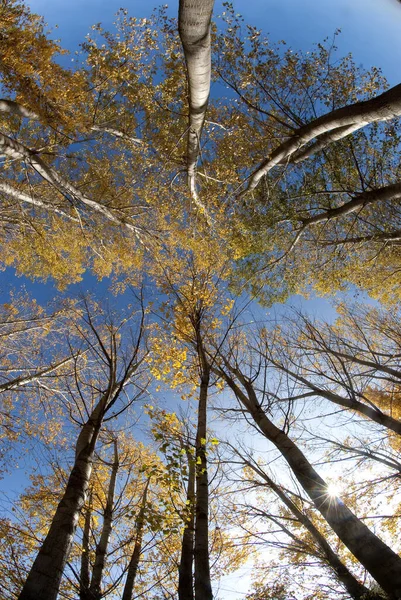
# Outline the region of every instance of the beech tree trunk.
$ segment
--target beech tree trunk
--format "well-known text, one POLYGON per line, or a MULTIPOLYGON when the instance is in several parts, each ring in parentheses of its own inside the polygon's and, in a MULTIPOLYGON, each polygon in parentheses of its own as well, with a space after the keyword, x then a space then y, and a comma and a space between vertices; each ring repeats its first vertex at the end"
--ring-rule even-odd
POLYGON ((350 214, 360 210, 365 207, 373 203, 378 202, 397 200, 401 197, 401 183, 397 183, 380 188, 366 191, 355 196, 349 201, 335 208, 329 209, 321 213, 311 217, 303 219, 301 221, 304 227, 339 218, 342 216, 350 214))
POLYGON ((85 517, 82 544, 81 564, 80 575, 80 589, 79 594, 80 600, 87 600, 88 596, 90 581, 90 573, 89 550, 89 540, 91 525, 91 517, 92 513, 91 506, 91 498, 90 495, 87 509, 85 513, 85 517))
POLYGON ((209 373, 207 372, 202 374, 200 389, 198 412, 198 420, 196 442, 196 489, 195 522, 194 563, 195 587, 195 600, 212 600, 213 596, 210 576, 208 527, 209 513, 209 498, 207 464, 206 449, 207 421, 207 403, 209 380, 209 373))
POLYGON ((200 140, 210 93, 211 67, 211 49, 210 26, 213 10, 214 0, 179 0, 178 30, 183 47, 187 70, 189 94, 189 121, 187 151, 187 167, 188 181, 192 196, 196 197, 195 171, 200 149, 200 140))
POLYGON ((101 536, 96 548, 95 559, 89 591, 90 591, 90 597, 94 600, 99 600, 102 598, 101 587, 103 573, 107 552, 108 545, 112 529, 114 500, 114 497, 117 475, 119 467, 119 461, 117 445, 117 440, 114 440, 114 457, 108 491, 106 504, 103 516, 103 524, 101 536))
POLYGON ((293 473, 316 507, 345 545, 393 600, 401 599, 401 558, 365 526, 339 498, 332 499, 327 492, 327 484, 318 474, 302 452, 288 436, 271 422, 260 405, 252 385, 236 368, 233 372, 238 377, 246 392, 245 394, 227 373, 220 372, 226 381, 265 437, 276 446, 291 468, 293 473))
POLYGON ((4 383, 0 384, 0 393, 5 391, 9 391, 14 389, 18 389, 26 385, 37 382, 41 378, 51 374, 55 371, 60 367, 65 365, 74 360, 77 357, 70 357, 68 358, 49 366, 30 375, 17 377, 4 383))
POLYGON ((179 569, 178 596, 179 600, 194 600, 193 561, 194 563, 194 537, 195 515, 195 457, 187 450, 188 470, 187 502, 189 513, 189 517, 184 529, 182 541, 179 569))
POLYGON ((336 139, 340 139, 369 124, 377 121, 390 120, 401 115, 401 83, 374 98, 337 109, 312 121, 296 130, 290 138, 279 146, 267 157, 251 175, 246 191, 253 190, 263 176, 267 174, 274 166, 287 161, 303 146, 318 136, 323 137, 303 152, 298 152, 294 157, 297 162, 310 156, 316 151, 326 146, 336 139))
POLYGON ((33 119, 39 119, 38 115, 32 111, 26 108, 20 104, 12 100, 6 99, 0 99, 0 111, 6 113, 15 115, 26 118, 33 119))
POLYGON ((56 600, 62 575, 70 552, 80 512, 86 501, 87 492, 92 469, 93 455, 103 416, 104 409, 109 398, 108 392, 101 399, 82 429, 76 444, 75 462, 73 467, 62 499, 57 508, 47 535, 39 551, 20 594, 19 600, 56 600))
POLYGON ((146 511, 147 494, 150 481, 149 477, 145 486, 143 494, 141 506, 138 515, 136 525, 135 543, 133 553, 128 567, 127 576, 122 596, 122 600, 132 600, 135 582, 142 550, 142 543, 144 531, 146 511))
POLYGON ((141 235, 138 229, 135 225, 121 220, 106 207, 98 202, 87 197, 77 188, 44 161, 42 159, 37 152, 26 147, 17 141, 0 132, 0 152, 13 159, 23 160, 28 164, 45 180, 62 194, 66 198, 70 201, 78 201, 92 210, 96 213, 100 214, 109 221, 122 226, 132 232, 137 236, 141 235))

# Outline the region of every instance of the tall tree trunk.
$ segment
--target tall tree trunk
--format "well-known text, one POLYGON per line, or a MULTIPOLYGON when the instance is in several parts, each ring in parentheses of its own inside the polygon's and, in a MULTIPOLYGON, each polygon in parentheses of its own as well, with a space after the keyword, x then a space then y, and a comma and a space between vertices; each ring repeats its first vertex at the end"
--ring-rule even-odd
POLYGON ((81 561, 80 578, 80 587, 79 594, 80 600, 87 600, 90 582, 90 572, 89 549, 89 539, 91 527, 91 518, 92 514, 91 499, 91 494, 89 494, 88 505, 85 514, 84 528, 83 532, 81 561))
POLYGON ((77 441, 76 447, 75 460, 63 497, 57 508, 47 535, 39 551, 20 594, 19 600, 56 600, 62 575, 70 552, 80 512, 86 501, 88 486, 91 474, 94 450, 101 426, 104 409, 109 398, 108 392, 102 398, 83 427, 77 441))
POLYGON ((114 497, 117 475, 119 467, 119 461, 117 443, 116 438, 113 442, 114 446, 114 457, 110 479, 106 503, 103 516, 103 524, 101 536, 96 548, 95 559, 90 587, 90 597, 94 600, 99 600, 102 598, 101 587, 103 573, 109 540, 111 534, 112 528, 113 515, 114 497))
POLYGON ((260 405, 252 385, 238 370, 234 370, 245 389, 246 393, 241 390, 231 377, 224 373, 224 378, 246 410, 252 417, 259 429, 267 439, 275 445, 287 462, 301 485, 310 497, 316 507, 345 545, 393 600, 401 599, 401 558, 365 526, 339 498, 332 499, 327 492, 327 484, 318 474, 302 452, 288 436, 271 422, 260 405))
POLYGON ((207 403, 209 380, 210 376, 208 370, 203 369, 201 380, 198 411, 198 420, 196 442, 196 484, 195 527, 194 560, 195 588, 195 600, 212 600, 213 596, 212 591, 210 574, 208 538, 209 498, 207 466, 206 447, 207 423, 207 403))
MULTIPOLYGON (((241 457, 247 465, 265 481, 267 485, 280 499, 296 518, 312 536, 323 555, 326 563, 330 566, 337 578, 347 591, 350 597, 356 600, 362 600, 366 595, 370 593, 368 589, 357 580, 333 550, 325 538, 313 523, 296 505, 278 485, 261 469, 252 463, 241 457)), ((373 599, 374 596, 368 596, 373 599)))
POLYGON ((194 456, 187 450, 188 472, 187 503, 189 514, 183 533, 179 571, 178 596, 179 600, 194 600, 193 572, 194 550, 194 535, 195 513, 195 474, 196 472, 194 456))
POLYGON ((132 600, 135 582, 142 550, 142 543, 144 531, 146 511, 147 494, 150 481, 149 477, 145 486, 143 494, 141 506, 138 515, 136 525, 135 543, 133 553, 128 567, 127 576, 122 596, 122 600, 132 600))
POLYGON ((297 153, 294 157, 298 162, 310 156, 319 149, 328 145, 333 140, 337 140, 373 122, 389 120, 401 115, 401 83, 374 98, 337 109, 314 120, 295 131, 290 138, 275 149, 259 166, 250 176, 247 191, 253 190, 263 176, 267 174, 275 165, 288 161, 303 146, 317 137, 322 136, 323 140, 319 140, 303 152, 297 153), (336 131, 336 134, 330 133, 336 131))
POLYGON ((188 181, 193 199, 197 199, 195 176, 196 166, 200 151, 200 139, 210 93, 211 67, 211 49, 210 26, 212 16, 214 0, 179 0, 179 19, 178 26, 180 38, 183 46, 187 69, 189 93, 189 122, 187 152, 187 165, 188 181))

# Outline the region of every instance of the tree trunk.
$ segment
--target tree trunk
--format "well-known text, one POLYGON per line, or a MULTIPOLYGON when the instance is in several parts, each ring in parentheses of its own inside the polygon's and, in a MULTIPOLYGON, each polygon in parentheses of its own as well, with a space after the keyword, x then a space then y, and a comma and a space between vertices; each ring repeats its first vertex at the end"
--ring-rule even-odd
POLYGON ((102 598, 101 587, 103 573, 107 551, 108 544, 112 529, 114 497, 117 475, 119 467, 119 461, 117 445, 117 440, 114 440, 114 457, 110 479, 106 504, 103 516, 103 524, 101 536, 96 548, 95 559, 92 574, 92 578, 90 586, 90 597, 94 600, 99 600, 102 598))
POLYGON ((357 211, 361 211, 364 207, 376 202, 380 202, 398 200, 401 196, 401 183, 396 183, 384 187, 366 191, 355 196, 349 201, 335 208, 330 209, 309 218, 301 219, 302 224, 304 227, 339 218, 357 211))
POLYGON ((92 513, 91 506, 91 495, 89 495, 88 505, 85 514, 85 518, 83 534, 82 546, 80 577, 80 589, 79 594, 80 600, 87 600, 90 582, 90 572, 89 549, 89 540, 91 525, 91 517, 92 513))
MULTIPOLYGON (((261 178, 265 175, 276 165, 291 159, 292 155, 297 152, 300 148, 318 136, 325 136, 323 147, 331 141, 328 132, 335 130, 342 129, 334 139, 340 139, 354 131, 376 121, 389 120, 401 115, 401 83, 377 97, 337 109, 312 121, 296 130, 290 138, 279 146, 259 166, 251 175, 246 191, 254 190, 261 178)), ((305 159, 313 153, 310 148, 303 153, 298 153, 296 160, 305 159)), ((315 150, 320 148, 319 140, 316 145, 315 150)))
POLYGON ((26 147, 24 145, 0 132, 0 152, 13 159, 23 160, 28 164, 45 180, 62 194, 66 198, 70 201, 78 201, 104 217, 109 221, 128 229, 139 237, 139 229, 134 225, 122 220, 115 215, 105 206, 94 200, 87 197, 77 188, 56 171, 54 168, 45 163, 37 152, 26 147))
POLYGON ((128 567, 127 576, 122 596, 122 600, 132 600, 135 581, 140 559, 140 557, 142 550, 142 543, 145 523, 146 509, 147 496, 150 479, 149 477, 145 486, 143 494, 142 501, 136 524, 136 530, 134 550, 128 567))
POLYGON ((209 512, 208 508, 209 500, 206 448, 207 422, 207 403, 209 380, 209 372, 207 371, 202 374, 200 389, 198 413, 198 421, 196 441, 196 480, 195 529, 194 558, 195 590, 195 600, 212 600, 213 596, 212 591, 210 574, 208 538, 208 522, 209 512))
POLYGON ((12 100, 6 99, 0 99, 0 111, 6 113, 15 115, 26 118, 39 120, 39 118, 37 114, 18 103, 12 100))
MULTIPOLYGON (((316 507, 341 540, 378 583, 389 595, 392 600, 399 600, 401 596, 401 558, 363 524, 339 498, 332 499, 328 494, 326 483, 318 474, 301 451, 284 432, 276 427, 268 418, 259 403, 252 385, 247 379, 240 374, 240 380, 246 391, 246 395, 231 378, 224 374, 226 381, 257 425, 259 429, 267 439, 275 445, 287 462, 301 485, 310 497, 316 507)), ((238 370, 233 370, 237 376, 238 370)))
POLYGON ((187 70, 189 93, 189 121, 187 151, 187 165, 188 181, 193 197, 196 197, 195 171, 200 149, 200 139, 209 98, 211 73, 211 48, 210 29, 214 0, 179 0, 179 22, 178 26, 180 38, 183 46, 187 70))
POLYGON ((272 364, 292 377, 296 380, 301 382, 318 396, 325 398, 331 402, 344 408, 360 413, 374 422, 396 433, 401 435, 401 421, 398 420, 390 416, 375 408, 357 400, 341 396, 329 390, 323 390, 302 376, 278 363, 272 361, 272 364))
POLYGON ((179 567, 179 572, 178 595, 179 600, 194 600, 193 572, 194 552, 194 536, 195 514, 195 457, 187 450, 188 470, 187 505, 188 506, 189 516, 184 529, 181 550, 181 555, 179 567))
POLYGON ((362 600, 365 595, 369 593, 369 590, 357 580, 333 550, 325 538, 313 523, 292 501, 279 486, 274 483, 263 470, 257 467, 248 461, 243 461, 260 476, 265 481, 267 485, 281 500, 311 535, 320 549, 325 558, 325 562, 330 566, 337 578, 347 591, 351 598, 358 600, 362 600))
POLYGON ((56 600, 62 575, 70 552, 81 509, 85 503, 91 473, 94 450, 102 421, 104 408, 109 397, 108 392, 102 398, 83 427, 77 441, 76 448, 75 461, 62 499, 57 508, 47 535, 36 557, 18 600, 56 600))

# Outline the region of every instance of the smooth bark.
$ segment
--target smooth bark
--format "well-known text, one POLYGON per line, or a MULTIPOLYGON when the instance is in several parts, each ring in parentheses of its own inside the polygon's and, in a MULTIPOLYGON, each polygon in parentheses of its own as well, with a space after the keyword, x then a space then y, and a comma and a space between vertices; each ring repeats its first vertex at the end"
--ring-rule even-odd
POLYGON ((39 119, 38 115, 32 111, 24 107, 20 104, 15 101, 6 99, 0 99, 0 111, 22 117, 32 119, 39 119))
POLYGON ((196 442, 196 489, 195 522, 194 563, 195 587, 195 600, 212 600, 213 596, 212 591, 210 574, 209 553, 209 535, 208 531, 209 509, 209 498, 207 464, 206 450, 207 420, 207 403, 209 380, 209 373, 205 372, 202 377, 200 388, 198 411, 198 418, 196 442))
POLYGON ((261 477, 269 488, 278 496, 283 503, 312 536, 327 564, 333 571, 339 581, 351 597, 356 600, 362 600, 365 595, 369 593, 369 590, 357 580, 333 550, 327 541, 310 519, 306 516, 277 484, 261 469, 251 462, 241 457, 245 464, 261 477))
POLYGON ((308 158, 319 151, 321 151, 335 141, 338 141, 349 135, 360 128, 359 124, 355 125, 340 127, 320 136, 317 141, 305 148, 293 154, 291 158, 291 162, 297 164, 308 158))
POLYGON ((106 393, 101 399, 83 427, 76 443, 75 461, 62 499, 57 508, 48 532, 29 573, 18 600, 56 600, 61 579, 71 548, 81 509, 86 501, 89 482, 91 474, 94 450, 101 426, 104 410, 110 395, 106 393))
POLYGON ((91 130, 99 132, 104 132, 115 137, 117 137, 137 145, 142 145, 143 141, 138 138, 134 138, 119 130, 105 126, 97 125, 96 127, 95 125, 91 127, 91 130))
POLYGON ((25 376, 21 376, 8 381, 0 385, 0 392, 9 391, 9 390, 18 389, 27 385, 33 383, 37 382, 42 377, 49 375, 55 371, 60 367, 65 365, 72 361, 77 357, 73 356, 63 360, 55 364, 38 371, 31 375, 25 376))
MULTIPOLYGON (((340 139, 354 131, 374 122, 390 120, 401 115, 401 83, 380 95, 367 101, 363 101, 337 109, 312 121, 296 130, 290 138, 275 149, 259 166, 250 176, 247 187, 245 191, 251 191, 257 186, 261 178, 265 175, 276 165, 291 160, 292 155, 298 151, 303 146, 317 137, 326 135, 323 139, 324 146, 330 141, 328 133, 338 129, 336 139, 340 139)), ((305 153, 302 159, 312 154, 311 150, 305 153)), ((319 140, 315 148, 319 150, 319 140)), ((297 158, 300 159, 300 153, 297 158)))
POLYGON ((114 450, 114 456, 108 490, 106 503, 103 514, 103 526, 99 542, 96 547, 95 560, 92 572, 92 577, 89 590, 90 596, 94 600, 99 600, 102 598, 101 587, 103 574, 107 553, 108 544, 112 530, 113 516, 114 498, 117 476, 119 468, 119 460, 117 444, 117 440, 113 440, 114 450))
POLYGON ((142 544, 144 532, 146 512, 147 495, 150 481, 150 477, 146 483, 143 494, 141 504, 136 523, 135 545, 128 567, 127 576, 122 596, 122 600, 132 600, 137 572, 139 566, 140 558, 142 551, 142 544))
POLYGON ((78 201, 92 210, 96 213, 100 214, 108 220, 118 225, 125 227, 138 236, 140 231, 133 225, 122 221, 116 216, 105 206, 89 198, 80 192, 80 190, 73 185, 53 168, 44 162, 37 152, 26 147, 17 141, 10 138, 4 134, 0 132, 0 152, 13 159, 23 160, 28 164, 45 180, 61 193, 68 200, 78 201))
MULTIPOLYGON (((140 330, 129 361, 124 361, 124 369, 121 378, 117 379, 118 365, 116 342, 116 332, 110 332, 110 352, 106 347, 98 332, 95 328, 89 311, 86 316, 87 322, 95 336, 101 350, 104 362, 108 365, 109 369, 107 387, 82 428, 77 440, 75 450, 75 461, 62 499, 57 508, 48 532, 41 546, 19 597, 22 600, 56 600, 62 575, 69 556, 80 513, 86 501, 87 494, 96 442, 105 416, 110 409, 114 406, 125 387, 130 381, 141 362, 138 357, 143 327, 144 312, 142 308, 142 316, 140 330)), ((116 414, 120 414, 130 404, 128 403, 116 414)))
POLYGON ((355 196, 349 201, 335 208, 330 209, 314 216, 307 218, 301 220, 303 227, 316 224, 338 218, 355 212, 373 203, 381 201, 389 201, 399 199, 401 196, 401 183, 397 183, 380 188, 363 192, 355 196))
POLYGON ((27 194, 9 185, 8 183, 0 181, 0 192, 1 192, 23 203, 32 205, 54 213, 59 215, 68 220, 80 223, 79 222, 79 219, 72 216, 60 209, 43 200, 37 198, 27 194))
POLYGON ((187 145, 187 166, 188 182, 193 199, 197 198, 195 175, 197 162, 200 152, 200 140, 210 94, 211 66, 211 47, 210 26, 213 10, 214 0, 180 0, 179 6, 178 29, 184 52, 187 69, 189 100, 189 119, 187 145))
POLYGON ((195 463, 194 456, 187 450, 188 470, 187 499, 188 513, 188 519, 185 525, 182 540, 181 553, 179 569, 178 596, 179 600, 194 600, 194 587, 193 574, 194 552, 194 538, 195 516, 195 463))
POLYGON ((293 379, 302 383, 317 395, 327 399, 335 404, 354 411, 360 413, 374 422, 395 432, 401 435, 401 421, 387 415, 378 409, 368 405, 354 398, 348 398, 327 390, 322 389, 301 375, 277 363, 272 361, 275 366, 292 377, 293 379))
POLYGON ((89 549, 89 542, 91 527, 91 519, 92 515, 91 502, 91 496, 90 493, 87 507, 85 513, 84 527, 83 531, 82 544, 81 565, 80 572, 80 579, 79 586, 80 584, 79 596, 80 600, 89 600, 90 570, 89 549))

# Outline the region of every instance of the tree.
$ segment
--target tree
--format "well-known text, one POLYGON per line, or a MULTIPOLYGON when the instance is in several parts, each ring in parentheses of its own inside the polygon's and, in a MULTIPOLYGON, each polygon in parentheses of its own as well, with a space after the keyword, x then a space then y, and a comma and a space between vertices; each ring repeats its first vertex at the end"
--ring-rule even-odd
MULTIPOLYGON (((142 315, 137 336, 128 352, 120 343, 121 331, 124 321, 118 326, 108 323, 101 324, 91 313, 91 306, 85 302, 84 307, 83 325, 87 329, 82 331, 83 341, 87 343, 87 351, 93 355, 94 365, 98 365, 97 373, 91 364, 89 377, 85 380, 78 364, 74 375, 77 387, 76 391, 77 397, 88 403, 82 407, 82 415, 87 413, 75 445, 75 460, 63 496, 56 510, 46 537, 40 549, 19 597, 23 599, 34 598, 39 595, 43 598, 56 598, 64 568, 70 554, 72 543, 80 512, 86 500, 96 443, 104 420, 113 410, 114 416, 124 410, 141 395, 142 389, 125 399, 125 389, 132 381, 143 359, 140 354, 144 323, 142 315), (119 408, 117 401, 123 402, 119 408)), ((81 332, 79 324, 77 332, 81 332)))
POLYGON ((287 510, 280 512, 279 516, 269 514, 266 510, 258 506, 247 505, 244 510, 249 516, 253 515, 266 520, 271 520, 274 525, 281 527, 283 531, 290 539, 294 547, 290 545, 286 549, 286 556, 292 552, 300 553, 315 557, 331 569, 335 577, 339 581, 351 598, 360 599, 366 598, 369 593, 368 588, 360 583, 332 548, 326 538, 312 520, 304 508, 302 499, 295 495, 291 498, 290 493, 281 486, 274 482, 272 478, 267 474, 265 469, 255 463, 250 456, 246 457, 233 448, 235 457, 240 459, 246 470, 243 481, 259 488, 266 488, 278 497, 287 510), (292 524, 297 524, 308 532, 312 541, 293 533, 292 524), (281 522, 281 515, 284 520, 284 526, 281 522))
MULTIPOLYGON (((258 389, 255 385, 259 373, 266 369, 261 359, 251 362, 250 373, 245 373, 239 361, 238 349, 234 343, 233 347, 220 355, 222 364, 217 371, 233 392, 244 411, 250 415, 259 430, 279 451, 290 467, 299 483, 309 496, 318 510, 336 533, 340 539, 388 594, 395 599, 399 593, 395 566, 401 558, 364 525, 341 500, 336 498, 333 503, 327 491, 327 484, 318 474, 301 450, 289 437, 286 432, 291 422, 287 418, 283 429, 278 428, 272 421, 263 405, 265 397, 269 398, 269 392, 265 385, 260 394, 262 400, 258 400, 258 389), (384 554, 387 558, 383 559, 384 554)), ((265 382, 269 380, 265 377, 265 382)))
POLYGON ((264 331, 261 351, 266 359, 294 383, 292 399, 320 397, 346 409, 351 410, 399 435, 401 431, 401 425, 396 412, 374 404, 372 391, 384 389, 388 393, 400 380, 398 313, 397 309, 388 310, 372 308, 362 305, 348 306, 342 305, 338 308, 340 316, 334 325, 312 321, 305 315, 299 314, 292 318, 286 319, 278 331, 270 336, 264 331))
POLYGON ((214 0, 197 3, 180 0, 179 4, 178 29, 183 47, 187 67, 189 95, 189 118, 187 156, 187 163, 188 181, 192 196, 196 202, 197 196, 195 174, 196 166, 200 152, 200 140, 209 98, 211 74, 211 40, 210 29, 214 0))
MULTIPOLYGON (((215 296, 215 291, 208 265, 197 272, 197 257, 190 254, 186 262, 189 273, 182 282, 181 271, 174 276, 174 271, 163 268, 166 284, 174 300, 175 323, 173 331, 180 341, 191 351, 195 384, 199 395, 195 447, 195 477, 194 524, 193 551, 191 547, 190 530, 187 529, 189 539, 184 538, 189 556, 180 558, 188 561, 188 568, 194 562, 194 583, 196 600, 208 600, 212 598, 212 590, 210 574, 209 551, 209 492, 206 448, 207 432, 207 408, 210 383, 211 365, 204 346, 204 336, 209 333, 208 313, 215 296)), ((186 570, 188 580, 190 575, 186 570)))

